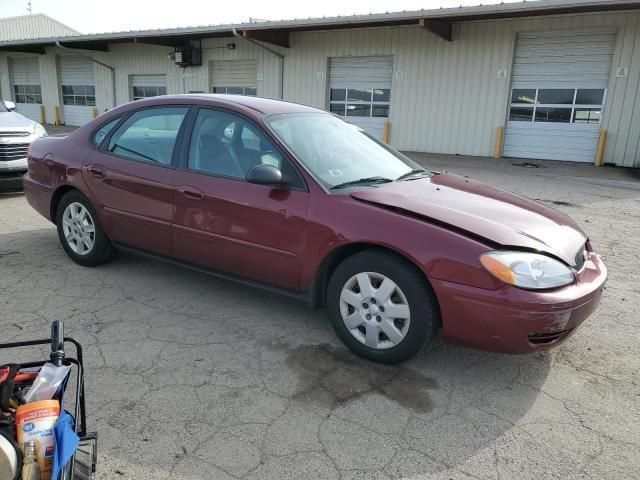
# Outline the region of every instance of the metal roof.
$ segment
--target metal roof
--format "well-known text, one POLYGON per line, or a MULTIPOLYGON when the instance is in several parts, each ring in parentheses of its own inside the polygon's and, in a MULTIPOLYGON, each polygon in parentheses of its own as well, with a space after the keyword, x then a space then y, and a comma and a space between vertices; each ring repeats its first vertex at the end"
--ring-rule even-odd
POLYGON ((54 35, 60 36, 81 35, 79 32, 52 18, 47 15, 38 13, 34 14, 0 18, 0 41, 7 42, 30 39, 30 40, 41 38, 43 34, 47 36, 54 35))
POLYGON ((0 42, 0 50, 19 50, 11 47, 25 46, 38 47, 53 46, 59 41, 72 48, 89 48, 93 45, 120 42, 156 43, 169 45, 192 38, 223 37, 232 36, 234 29, 259 40, 264 40, 251 33, 268 33, 357 28, 404 25, 417 25, 419 21, 436 22, 445 25, 467 21, 560 14, 640 9, 640 2, 636 0, 535 0, 521 2, 484 5, 382 13, 358 14, 343 16, 270 21, 158 29, 91 34, 0 42))

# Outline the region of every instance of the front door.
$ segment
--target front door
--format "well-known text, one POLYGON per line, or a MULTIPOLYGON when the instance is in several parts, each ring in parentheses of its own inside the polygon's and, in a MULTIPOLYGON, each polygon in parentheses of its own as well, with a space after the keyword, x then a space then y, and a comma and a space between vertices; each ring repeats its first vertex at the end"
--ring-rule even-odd
POLYGON ((181 260, 290 290, 298 290, 299 273, 306 241, 309 195, 302 180, 284 157, 257 126, 240 116, 220 110, 201 108, 196 116, 189 146, 184 149, 184 166, 175 172, 175 214, 173 228, 173 254, 181 260), (244 178, 247 171, 258 164, 271 164, 281 169, 290 186, 285 190, 247 183, 244 178))
POLYGON ((171 224, 173 217, 173 199, 174 149, 180 128, 189 108, 177 106, 149 108, 137 111, 127 118, 108 139, 104 140, 105 133, 101 130, 97 131, 98 141, 102 143, 101 148, 90 155, 83 168, 83 174, 94 197, 105 229, 114 241, 162 255, 171 255, 171 224))

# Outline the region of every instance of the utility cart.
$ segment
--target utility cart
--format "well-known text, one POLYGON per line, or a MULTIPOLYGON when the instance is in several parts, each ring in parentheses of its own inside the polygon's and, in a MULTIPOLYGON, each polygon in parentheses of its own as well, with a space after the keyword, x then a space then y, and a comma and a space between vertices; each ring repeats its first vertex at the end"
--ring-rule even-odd
MULTIPOLYGON (((70 366, 71 370, 55 393, 53 399, 59 401, 61 413, 64 408, 73 418, 73 429, 79 438, 80 442, 72 458, 61 471, 57 478, 50 480, 85 480, 94 478, 96 470, 97 456, 97 433, 87 433, 84 375, 83 348, 76 339, 64 336, 64 327, 62 321, 53 321, 51 327, 51 338, 0 343, 0 381, 4 371, 5 377, 11 365, 15 379, 9 385, 14 389, 25 389, 33 382, 35 374, 48 362, 56 366, 70 366), (23 349, 41 345, 51 345, 51 351, 48 360, 44 360, 24 362, 12 362, 11 356, 13 349, 23 349), (75 351, 75 356, 69 355, 66 350, 68 346, 75 351)), ((21 451, 16 451, 19 458, 19 471, 22 464, 21 451)))

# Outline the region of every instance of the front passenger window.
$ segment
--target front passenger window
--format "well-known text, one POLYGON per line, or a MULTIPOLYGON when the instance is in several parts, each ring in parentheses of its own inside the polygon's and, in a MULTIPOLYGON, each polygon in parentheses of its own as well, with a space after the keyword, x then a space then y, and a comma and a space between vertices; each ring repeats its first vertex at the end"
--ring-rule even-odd
POLYGON ((184 107, 157 107, 138 111, 133 114, 115 131, 109 142, 108 151, 127 159, 166 165, 170 165, 177 136, 188 109, 184 107))
POLYGON ((244 179, 247 172, 257 165, 268 164, 283 169, 282 156, 268 139, 259 129, 249 122, 233 114, 211 109, 201 109, 197 116, 193 130, 189 151, 188 169, 220 176, 244 179))

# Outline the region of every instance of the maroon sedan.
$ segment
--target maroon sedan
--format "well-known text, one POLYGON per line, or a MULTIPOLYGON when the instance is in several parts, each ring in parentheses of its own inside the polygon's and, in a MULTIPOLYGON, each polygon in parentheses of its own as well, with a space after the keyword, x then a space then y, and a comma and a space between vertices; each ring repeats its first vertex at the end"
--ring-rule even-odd
POLYGON ((493 351, 523 353, 555 347, 573 333, 598 306, 607 270, 579 226, 568 217, 537 202, 456 175, 428 171, 355 127, 321 110, 279 101, 237 96, 185 95, 158 97, 117 107, 64 138, 45 137, 32 144, 24 189, 30 205, 57 225, 60 241, 70 258, 81 265, 94 266, 110 260, 117 250, 137 252, 301 298, 314 306, 326 305, 335 330, 347 346, 361 356, 378 362, 395 363, 409 359, 442 328, 445 340, 493 351))

